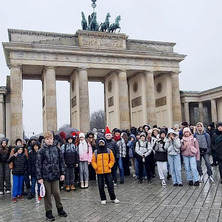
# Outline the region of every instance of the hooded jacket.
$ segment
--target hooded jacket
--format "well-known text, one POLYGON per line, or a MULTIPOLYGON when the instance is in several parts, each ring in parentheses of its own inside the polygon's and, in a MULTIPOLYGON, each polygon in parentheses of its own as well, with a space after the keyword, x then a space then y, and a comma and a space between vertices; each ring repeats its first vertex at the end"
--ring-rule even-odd
POLYGON ((58 143, 54 142, 53 145, 48 145, 45 143, 43 143, 43 147, 39 150, 37 154, 36 165, 36 176, 37 180, 42 179, 46 180, 51 181, 59 180, 61 175, 65 175, 65 164, 62 152, 61 151, 56 145, 58 143))
MULTIPOLYGON (((12 174, 15 175, 24 175, 27 169, 27 158, 25 154, 24 155, 24 151, 23 153, 17 155, 17 157, 14 156, 14 155, 9 158, 7 162, 8 163, 10 164, 11 162, 13 163, 13 167, 12 174)), ((16 147, 15 150, 15 154, 19 148, 20 147, 16 147)))
POLYGON ((204 128, 203 124, 200 122, 199 122, 195 125, 198 126, 196 125, 200 125, 202 126, 202 130, 200 131, 197 130, 194 135, 194 136, 197 140, 199 145, 200 150, 200 154, 206 154, 210 152, 211 146, 211 140, 210 136, 206 131, 204 128))
POLYGON ((166 138, 165 148, 167 149, 168 155, 172 156, 176 156, 176 155, 180 154, 180 150, 181 144, 179 137, 178 139, 178 134, 176 133, 175 132, 173 129, 170 129, 169 128, 168 133, 166 137, 167 139, 166 138), (174 136, 174 140, 170 140, 169 138, 169 134, 172 133, 174 136))
POLYGON ((140 138, 140 140, 136 142, 136 145, 135 150, 136 154, 137 154, 142 157, 144 156, 145 158, 150 155, 152 151, 152 147, 150 143, 149 142, 145 140, 146 141, 142 141, 140 138))
POLYGON ((97 142, 97 149, 94 153, 92 157, 92 161, 91 163, 97 174, 102 174, 111 173, 111 170, 115 162, 115 159, 112 150, 108 149, 107 148, 106 144, 106 140, 102 138, 100 138, 97 142), (100 139, 101 141, 102 139, 105 145, 103 146, 99 146, 100 139))
POLYGON ((215 134, 213 134, 212 139, 212 148, 216 154, 216 156, 218 160, 222 160, 222 132, 217 129, 216 130, 215 134))

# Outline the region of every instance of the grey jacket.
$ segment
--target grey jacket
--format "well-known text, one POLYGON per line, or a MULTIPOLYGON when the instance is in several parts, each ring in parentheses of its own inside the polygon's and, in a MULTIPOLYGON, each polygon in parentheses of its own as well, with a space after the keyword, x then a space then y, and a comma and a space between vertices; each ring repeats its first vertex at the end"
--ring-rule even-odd
POLYGON ((180 150, 181 144, 180 139, 179 139, 177 134, 171 129, 170 128, 167 135, 167 139, 165 145, 166 150, 167 148, 168 155, 170 155, 174 156, 180 154, 180 150), (175 138, 174 140, 170 140, 169 138, 169 134, 172 133, 173 133, 175 138))
POLYGON ((145 141, 140 140, 136 142, 136 146, 135 151, 138 155, 142 157, 144 156, 146 157, 150 155, 152 151, 152 147, 150 143, 151 142, 145 141))
POLYGON ((194 136, 197 140, 198 141, 200 150, 202 149, 200 148, 206 148, 207 150, 208 151, 204 152, 204 154, 209 153, 211 150, 211 139, 209 134, 204 130, 202 133, 202 134, 197 131, 196 132, 194 135, 194 136))

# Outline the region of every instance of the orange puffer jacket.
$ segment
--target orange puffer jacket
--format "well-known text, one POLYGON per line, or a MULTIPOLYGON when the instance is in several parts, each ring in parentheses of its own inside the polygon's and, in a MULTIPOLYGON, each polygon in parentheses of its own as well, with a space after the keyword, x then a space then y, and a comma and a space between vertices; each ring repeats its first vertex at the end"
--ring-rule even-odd
POLYGON ((110 149, 110 153, 100 153, 95 155, 95 152, 93 155, 91 163, 97 174, 102 174, 111 173, 111 169, 113 166, 115 162, 115 158, 112 151, 110 149))

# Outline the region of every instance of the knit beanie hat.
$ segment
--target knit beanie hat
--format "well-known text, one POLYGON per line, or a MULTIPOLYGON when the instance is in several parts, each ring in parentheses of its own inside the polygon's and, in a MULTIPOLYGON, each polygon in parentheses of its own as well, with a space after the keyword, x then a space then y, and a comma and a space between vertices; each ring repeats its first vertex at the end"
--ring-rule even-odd
POLYGON ((192 134, 190 128, 189 127, 185 127, 183 130, 183 134, 184 136, 185 132, 190 132, 188 133, 192 134))
POLYGON ((80 137, 85 138, 85 134, 81 132, 79 135, 79 138, 82 138, 80 137))
POLYGON ((106 126, 105 135, 112 135, 108 126, 106 126))

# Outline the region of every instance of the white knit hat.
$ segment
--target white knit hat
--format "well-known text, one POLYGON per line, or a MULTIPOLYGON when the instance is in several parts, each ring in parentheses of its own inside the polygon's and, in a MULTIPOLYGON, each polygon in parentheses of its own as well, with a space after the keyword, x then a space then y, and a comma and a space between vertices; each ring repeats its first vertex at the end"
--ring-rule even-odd
POLYGON ((79 136, 79 138, 82 138, 80 137, 85 138, 85 134, 84 133, 80 133, 79 136))

